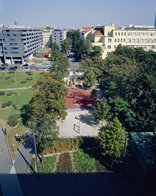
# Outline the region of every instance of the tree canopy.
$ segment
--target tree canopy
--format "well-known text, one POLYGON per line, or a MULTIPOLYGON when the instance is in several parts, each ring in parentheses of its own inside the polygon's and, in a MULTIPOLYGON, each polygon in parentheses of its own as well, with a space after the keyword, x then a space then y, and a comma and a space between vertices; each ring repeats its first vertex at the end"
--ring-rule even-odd
POLYGON ((108 156, 114 158, 121 158, 122 154, 123 154, 125 138, 125 131, 122 126, 122 125, 116 116, 115 118, 104 127, 101 127, 100 131, 99 132, 98 140, 98 144, 103 156, 108 156))

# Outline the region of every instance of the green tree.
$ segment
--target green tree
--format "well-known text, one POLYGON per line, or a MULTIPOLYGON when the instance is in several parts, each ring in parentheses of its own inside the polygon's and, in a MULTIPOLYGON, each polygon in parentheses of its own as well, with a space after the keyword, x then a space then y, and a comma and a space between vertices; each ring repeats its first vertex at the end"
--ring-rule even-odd
POLYGON ((58 138, 58 128, 55 121, 52 120, 49 125, 49 122, 46 115, 43 116, 45 117, 39 117, 34 120, 30 122, 30 126, 31 132, 35 135, 36 139, 37 145, 40 151, 42 151, 42 164, 43 162, 43 153, 46 148, 50 146, 52 146, 52 141, 58 138))
POLYGON ((98 46, 94 46, 90 52, 89 55, 90 58, 94 60, 97 58, 101 58, 102 56, 102 48, 98 46))
POLYGON ((61 83, 57 81, 50 77, 49 73, 42 73, 41 77, 37 82, 37 84, 33 86, 34 95, 33 96, 29 103, 30 122, 31 121, 36 121, 39 117, 42 118, 46 115, 46 118, 49 123, 53 120, 55 121, 65 119, 66 115, 66 113, 65 109, 66 109, 65 105, 65 101, 64 96, 67 95, 67 90, 65 86, 61 83))
POLYGON ((62 55, 61 54, 58 44, 57 45, 54 41, 52 44, 52 48, 51 55, 53 61, 56 61, 58 59, 60 59, 58 58, 62 55))
POLYGON ((60 56, 56 61, 52 62, 52 66, 50 68, 50 73, 51 77, 59 81, 60 82, 62 82, 64 78, 64 77, 68 75, 69 62, 66 56, 62 55, 64 56, 60 56))
POLYGON ((110 114, 110 107, 107 102, 107 99, 104 98, 100 100, 94 107, 94 113, 97 119, 101 121, 101 127, 102 125, 104 120, 106 121, 110 119, 111 115, 110 114))
POLYGON ((109 122, 106 126, 101 128, 99 132, 99 135, 97 141, 100 148, 103 156, 108 156, 112 158, 121 158, 124 148, 125 135, 125 131, 122 126, 122 125, 118 119, 117 117, 112 120, 114 121, 109 122))
POLYGON ((118 98, 109 98, 109 101, 108 102, 111 108, 110 112, 111 112, 113 118, 117 116, 120 121, 126 128, 130 129, 134 126, 135 118, 135 114, 132 110, 128 102, 123 100, 124 99, 118 98))
POLYGON ((93 86, 94 85, 96 80, 95 75, 92 69, 89 69, 85 74, 84 81, 83 81, 85 86, 89 87, 89 88, 93 86))
POLYGON ((70 47, 70 40, 69 39, 65 39, 63 42, 61 47, 62 49, 63 54, 67 55, 70 47))

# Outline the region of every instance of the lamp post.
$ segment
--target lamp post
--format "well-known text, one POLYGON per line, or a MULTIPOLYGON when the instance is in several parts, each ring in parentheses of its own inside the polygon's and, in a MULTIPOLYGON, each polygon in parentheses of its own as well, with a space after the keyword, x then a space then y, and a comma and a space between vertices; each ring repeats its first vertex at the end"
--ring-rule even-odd
POLYGON ((34 144, 35 152, 36 166, 36 171, 37 169, 36 173, 39 174, 38 166, 37 155, 36 141, 35 134, 34 135, 34 144))

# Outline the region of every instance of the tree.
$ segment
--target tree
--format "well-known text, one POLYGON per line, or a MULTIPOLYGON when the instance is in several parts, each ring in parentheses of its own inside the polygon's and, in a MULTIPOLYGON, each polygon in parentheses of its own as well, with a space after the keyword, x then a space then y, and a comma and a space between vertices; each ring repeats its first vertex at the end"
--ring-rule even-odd
POLYGON ((56 61, 61 55, 60 48, 59 50, 59 45, 54 42, 52 44, 52 49, 51 56, 53 61, 56 61))
POLYGON ((110 111, 110 107, 107 102, 107 99, 104 98, 102 99, 95 105, 94 109, 94 113, 97 118, 97 119, 101 121, 101 127, 103 122, 105 119, 106 121, 109 120, 110 116, 111 118, 110 111))
POLYGON ((49 73, 42 73, 41 77, 37 82, 37 84, 33 86, 34 95, 33 96, 29 103, 30 108, 29 110, 30 116, 30 120, 34 121, 35 120, 39 118, 43 118, 46 114, 46 118, 49 123, 53 120, 55 121, 63 119, 65 119, 66 115, 66 113, 65 109, 66 109, 65 105, 65 101, 64 97, 67 93, 67 90, 65 86, 61 83, 57 81, 50 77, 49 73))
POLYGON ((62 55, 64 56, 60 56, 56 61, 52 62, 52 66, 50 68, 50 73, 51 77, 55 79, 60 82, 62 82, 65 76, 69 74, 68 73, 69 62, 66 56, 62 55))
POLYGON ((46 120, 46 115, 43 116, 45 117, 39 117, 36 119, 30 122, 30 126, 29 126, 33 134, 35 135, 36 139, 37 145, 40 151, 42 151, 42 164, 43 162, 43 153, 46 148, 50 146, 52 146, 52 141, 58 138, 58 128, 55 121, 51 121, 50 125, 47 118, 46 120))
POLYGON ((122 126, 122 125, 116 116, 113 120, 114 121, 109 122, 105 127, 101 127, 97 141, 100 148, 103 156, 108 156, 112 158, 121 158, 124 149, 125 135, 125 131, 122 126))
POLYGON ((124 99, 118 98, 112 98, 110 97, 108 102, 111 108, 110 112, 111 112, 113 119, 114 117, 118 117, 118 118, 123 125, 128 129, 132 129, 133 125, 134 127, 135 118, 135 114, 132 110, 128 102, 123 100, 124 99))
POLYGON ((93 89, 91 92, 91 98, 94 100, 98 99, 97 98, 97 93, 96 89, 93 89))
POLYGON ((67 55, 70 47, 70 43, 69 39, 65 39, 63 42, 61 47, 62 49, 63 54, 67 55))
POLYGON ((98 58, 101 58, 102 56, 102 48, 98 46, 94 46, 90 52, 89 55, 90 58, 94 60, 98 58))
POLYGON ((83 81, 85 86, 89 87, 89 88, 93 86, 95 83, 95 79, 96 81, 95 75, 92 69, 89 69, 85 74, 84 81, 83 81))

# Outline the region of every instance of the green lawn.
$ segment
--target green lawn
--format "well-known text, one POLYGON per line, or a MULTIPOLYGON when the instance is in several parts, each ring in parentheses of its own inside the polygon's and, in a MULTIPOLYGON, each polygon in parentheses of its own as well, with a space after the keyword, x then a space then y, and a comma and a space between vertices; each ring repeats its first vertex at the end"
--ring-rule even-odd
POLYGON ((39 172, 42 173, 50 173, 54 172, 54 171, 56 164, 56 160, 57 156, 53 155, 55 156, 44 157, 44 162, 42 165, 40 161, 39 162, 39 172))
POLYGON ((36 82, 39 78, 40 77, 40 73, 28 72, 29 73, 21 72, 0 72, 0 89, 14 88, 25 87, 31 86, 36 83, 36 82))
POLYGON ((28 104, 28 103, 31 98, 33 94, 34 93, 30 90, 17 90, 19 91, 14 91, 13 90, 14 94, 10 96, 6 95, 11 91, 5 91, 5 95, 1 96, 0 97, 0 120, 2 127, 2 128, 6 128, 7 134, 6 138, 8 143, 9 148, 13 159, 15 159, 17 155, 17 148, 21 147, 20 146, 20 142, 18 142, 15 140, 15 136, 17 132, 19 135, 24 137, 25 133, 27 132, 28 128, 24 127, 22 123, 22 119, 18 119, 18 124, 16 128, 10 127, 7 123, 9 115, 20 114, 20 110, 23 105, 28 104), (1 106, 4 102, 5 103, 9 101, 12 101, 12 105, 6 108, 1 108, 1 106))

